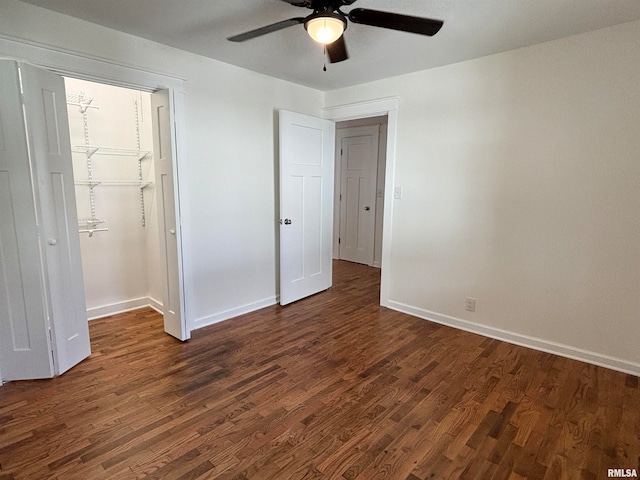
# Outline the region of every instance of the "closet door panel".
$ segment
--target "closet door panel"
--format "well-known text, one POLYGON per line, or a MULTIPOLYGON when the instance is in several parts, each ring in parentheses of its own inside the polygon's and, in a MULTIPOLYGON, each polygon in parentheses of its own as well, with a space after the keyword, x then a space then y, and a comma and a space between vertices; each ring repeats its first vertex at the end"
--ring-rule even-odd
POLYGON ((53 362, 45 304, 42 262, 39 240, 39 228, 36 212, 27 141, 20 92, 18 65, 15 61, 2 60, 0 64, 0 365, 3 381, 45 378, 53 377, 53 362))
POLYGON ((184 297, 182 291, 182 279, 181 231, 179 220, 179 211, 177 201, 177 177, 174 173, 175 167, 175 133, 173 129, 172 114, 172 104, 170 92, 165 89, 152 94, 151 98, 153 129, 154 159, 159 230, 161 266, 164 281, 163 292, 163 304, 164 326, 165 332, 181 340, 185 340, 189 338, 184 319, 184 297))
POLYGON ((91 354, 82 272, 70 143, 64 83, 62 78, 48 71, 39 69, 29 65, 22 65, 22 72, 25 107, 29 137, 38 179, 37 185, 40 197, 44 254, 46 265, 47 290, 49 294, 49 306, 55 340, 54 350, 56 374, 61 374, 91 354))

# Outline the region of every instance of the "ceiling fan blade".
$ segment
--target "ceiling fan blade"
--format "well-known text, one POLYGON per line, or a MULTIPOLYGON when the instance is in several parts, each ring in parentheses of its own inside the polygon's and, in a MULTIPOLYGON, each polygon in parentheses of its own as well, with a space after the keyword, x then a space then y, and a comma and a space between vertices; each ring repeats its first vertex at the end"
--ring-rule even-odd
POLYGON ((335 10, 342 6, 352 5, 356 0, 281 0, 294 6, 310 8, 316 10, 323 10, 329 8, 332 10, 335 10))
POLYGON ((290 4, 294 6, 312 8, 311 5, 311 0, 281 0, 283 1, 290 4))
POLYGON ((296 17, 269 25, 233 36, 227 38, 227 40, 234 42, 242 42, 292 26, 300 24, 304 22, 305 18, 301 17, 296 17))
POLYGON ((329 57, 330 63, 337 63, 345 60, 349 58, 347 52, 346 43, 344 39, 344 35, 341 35, 337 40, 330 44, 326 44, 326 50, 329 57))
POLYGON ((350 11, 348 15, 349 19, 354 23, 362 24, 379 27, 402 31, 431 36, 435 35, 443 25, 443 21, 380 11, 360 8, 357 8, 350 11))

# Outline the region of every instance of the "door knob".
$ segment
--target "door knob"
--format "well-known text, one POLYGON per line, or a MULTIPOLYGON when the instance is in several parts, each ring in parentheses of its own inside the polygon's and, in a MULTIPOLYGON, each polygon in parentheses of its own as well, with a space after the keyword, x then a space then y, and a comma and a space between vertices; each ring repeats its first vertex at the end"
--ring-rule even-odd
POLYGON ((370 209, 370 207, 369 206, 365 206, 364 209, 365 211, 369 211, 370 209))
POLYGON ((284 224, 287 225, 291 225, 292 223, 291 219, 288 219, 288 218, 284 220, 284 224))
POLYGON ((58 245, 57 244, 57 240, 58 239, 52 238, 48 240, 48 244, 52 246, 58 245))
POLYGON ((169 233, 172 235, 175 235, 176 231, 172 229, 170 231, 169 229, 169 233))

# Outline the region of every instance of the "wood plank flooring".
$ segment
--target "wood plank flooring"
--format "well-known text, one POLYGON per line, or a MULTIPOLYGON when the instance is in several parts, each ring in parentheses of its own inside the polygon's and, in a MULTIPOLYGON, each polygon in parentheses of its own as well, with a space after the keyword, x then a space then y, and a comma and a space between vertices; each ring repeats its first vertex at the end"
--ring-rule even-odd
POLYGON ((640 469, 640 392, 638 378, 433 324, 378 306, 379 269, 336 261, 334 288, 284 308, 275 306, 193 332, 192 340, 182 344, 163 333, 161 316, 148 309, 90 322, 93 355, 57 379, 10 383, 0 388, 0 479, 174 479, 382 479, 415 480, 438 479, 607 479, 607 468, 640 469))

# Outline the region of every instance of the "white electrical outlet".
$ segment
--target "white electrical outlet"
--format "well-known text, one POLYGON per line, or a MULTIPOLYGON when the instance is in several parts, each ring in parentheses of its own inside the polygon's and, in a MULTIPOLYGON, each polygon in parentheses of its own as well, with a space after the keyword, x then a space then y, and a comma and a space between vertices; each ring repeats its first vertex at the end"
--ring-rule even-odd
POLYGON ((467 311, 471 312, 475 312, 476 300, 475 298, 467 297, 465 303, 465 307, 467 311))
POLYGON ((402 187, 396 186, 398 187, 394 187, 394 199, 401 199, 402 197, 402 187))

